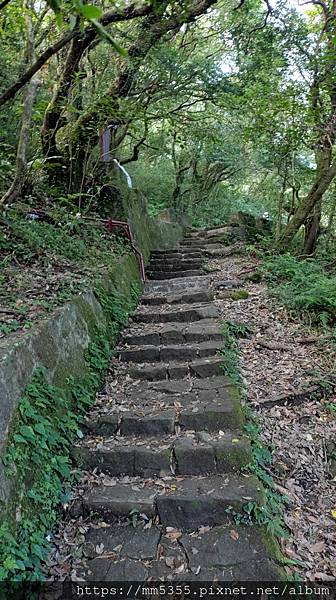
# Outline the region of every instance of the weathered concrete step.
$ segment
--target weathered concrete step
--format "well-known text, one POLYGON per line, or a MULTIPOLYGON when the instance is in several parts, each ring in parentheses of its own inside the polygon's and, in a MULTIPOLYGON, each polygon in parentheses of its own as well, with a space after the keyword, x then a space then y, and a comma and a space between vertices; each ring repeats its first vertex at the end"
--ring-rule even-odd
POLYGON ((147 270, 147 275, 149 279, 159 280, 164 279, 172 279, 178 277, 186 277, 207 275, 207 273, 199 269, 192 269, 194 270, 176 271, 163 270, 161 271, 147 270))
POLYGON ((157 481, 137 478, 131 483, 117 483, 112 486, 98 486, 83 496, 82 503, 83 509, 86 514, 92 511, 104 517, 104 521, 113 520, 115 516, 128 516, 131 511, 135 509, 149 517, 158 517, 161 524, 182 529, 195 529, 202 526, 213 526, 227 524, 234 522, 234 514, 242 512, 247 504, 252 502, 260 506, 264 505, 264 492, 257 478, 253 476, 244 476, 240 474, 222 476, 218 475, 205 477, 201 476, 184 478, 161 479, 157 481))
POLYGON ((192 404, 181 407, 173 407, 177 399, 171 398, 172 410, 162 410, 153 414, 146 410, 140 411, 135 410, 121 413, 117 412, 98 416, 88 420, 85 427, 95 435, 104 436, 111 436, 119 432, 124 436, 156 436, 162 436, 168 434, 173 434, 179 426, 182 430, 207 431, 216 431, 237 428, 243 425, 243 417, 239 401, 234 398, 221 402, 212 401, 208 404, 201 403, 197 406, 192 404))
POLYGON ((200 529, 190 533, 183 533, 176 529, 154 526, 146 528, 140 518, 136 528, 124 524, 107 527, 98 525, 90 529, 86 535, 84 553, 88 560, 85 580, 92 581, 152 581, 210 581, 282 581, 283 575, 275 561, 275 550, 267 532, 260 527, 236 526, 234 538, 231 525, 200 529))
POLYGON ((195 249, 191 247, 186 246, 182 247, 178 245, 174 247, 166 249, 158 250, 152 250, 151 257, 165 258, 170 256, 174 257, 179 256, 188 257, 192 257, 193 254, 195 258, 201 258, 203 254, 202 255, 202 250, 195 249))
POLYGON ((156 281, 147 281, 145 285, 144 292, 146 294, 166 293, 189 292, 196 290, 209 290, 211 285, 210 276, 206 277, 203 275, 199 277, 179 278, 156 281))
POLYGON ((184 323, 160 324, 146 325, 146 327, 140 324, 134 325, 126 331, 122 338, 122 343, 129 346, 134 345, 151 345, 176 344, 181 344, 193 342, 199 343, 201 342, 222 340, 223 336, 218 321, 211 319, 202 319, 188 324, 184 323))
POLYGON ((169 305, 166 309, 156 310, 144 306, 140 306, 139 310, 134 314, 132 318, 134 322, 149 323, 181 322, 189 322, 198 321, 204 319, 215 319, 219 317, 220 313, 217 307, 210 303, 209 304, 181 305, 177 308, 171 308, 169 305))
POLYGON ((220 257, 227 256, 241 252, 245 245, 239 242, 229 246, 224 245, 220 247, 215 246, 204 249, 204 257, 215 258, 220 257))
POLYGON ((188 246, 198 243, 207 243, 207 239, 206 238, 201 236, 196 236, 198 237, 185 237, 181 240, 179 241, 178 246, 181 247, 188 246))
POLYGON ((189 238, 191 239, 186 239, 182 240, 179 244, 179 249, 183 251, 184 251, 185 248, 191 248, 195 250, 202 250, 208 246, 209 246, 215 243, 218 244, 218 241, 214 242, 203 238, 194 238, 196 239, 189 238))
POLYGON ((216 357, 204 358, 188 362, 176 362, 153 364, 140 364, 128 369, 129 375, 134 379, 153 381, 157 381, 165 379, 182 379, 185 377, 193 377, 206 378, 219 375, 223 372, 223 366, 224 360, 222 356, 214 356, 216 357))
POLYGON ((116 352, 122 361, 127 362, 139 363, 161 361, 167 361, 171 360, 178 361, 189 360, 216 355, 223 345, 223 341, 209 341, 191 345, 189 344, 167 345, 163 346, 157 345, 148 345, 140 347, 117 348, 116 352))
POLYGON ((196 269, 201 269, 203 261, 202 259, 182 260, 179 259, 175 260, 165 260, 151 259, 147 267, 147 270, 152 271, 184 271, 196 269))
POLYGON ((181 250, 177 250, 169 252, 162 253, 158 252, 151 252, 151 260, 154 260, 158 262, 170 261, 185 260, 197 259, 202 260, 203 258, 203 252, 200 250, 196 250, 187 248, 182 252, 181 250))
POLYGON ((112 436, 118 432, 123 436, 151 436, 171 434, 178 430, 211 431, 224 431, 242 428, 244 420, 240 400, 239 390, 225 377, 212 377, 214 378, 150 382, 140 382, 129 389, 114 393, 111 399, 113 403, 103 407, 103 412, 92 412, 86 423, 86 428, 96 436, 112 436))
POLYGON ((196 475, 219 474, 238 471, 251 462, 251 454, 249 441, 238 432, 214 433, 210 434, 206 432, 187 432, 176 435, 172 435, 161 438, 124 437, 118 436, 97 442, 95 438, 86 438, 80 446, 75 446, 72 450, 72 455, 80 466, 86 470, 97 469, 111 476, 119 476, 123 475, 149 477, 176 475, 196 475))
POLYGON ((210 302, 214 297, 214 293, 209 291, 195 289, 195 291, 191 292, 170 293, 162 294, 149 294, 143 295, 141 299, 141 303, 145 305, 160 305, 169 303, 170 304, 189 303, 210 302))

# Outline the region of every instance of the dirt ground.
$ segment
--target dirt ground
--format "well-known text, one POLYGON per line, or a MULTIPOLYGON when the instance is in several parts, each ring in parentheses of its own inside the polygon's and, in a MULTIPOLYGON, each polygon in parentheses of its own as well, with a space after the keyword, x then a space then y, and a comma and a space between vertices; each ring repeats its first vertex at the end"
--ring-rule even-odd
POLYGON ((210 268, 217 269, 212 276, 215 285, 224 284, 218 288, 216 305, 220 308, 223 320, 247 324, 251 331, 249 337, 239 339, 240 368, 247 393, 247 401, 261 417, 262 440, 273 447, 273 460, 271 470, 278 491, 288 498, 284 518, 289 531, 289 538, 281 540, 282 550, 286 557, 298 563, 292 567, 287 567, 290 575, 296 570, 302 579, 312 581, 334 581, 336 577, 336 477, 335 458, 336 436, 336 394, 320 392, 320 381, 332 379, 336 372, 336 348, 325 339, 322 333, 313 332, 298 320, 293 320, 282 307, 274 303, 263 284, 251 284, 246 281, 246 276, 255 266, 255 259, 240 255, 233 255, 223 259, 213 260, 209 263, 210 268), (234 280, 236 288, 248 291, 248 298, 239 300, 229 299, 230 291, 227 286, 229 280, 234 280))

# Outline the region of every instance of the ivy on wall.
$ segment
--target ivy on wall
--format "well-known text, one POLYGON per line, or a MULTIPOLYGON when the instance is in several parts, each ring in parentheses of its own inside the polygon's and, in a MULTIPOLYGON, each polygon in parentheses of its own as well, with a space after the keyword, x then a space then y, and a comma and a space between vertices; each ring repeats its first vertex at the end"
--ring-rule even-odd
POLYGON ((71 446, 76 437, 82 437, 81 427, 85 414, 94 401, 96 392, 101 384, 121 328, 126 324, 128 315, 136 305, 140 290, 137 285, 132 285, 128 297, 117 293, 109 294, 101 287, 95 291, 108 319, 108 326, 98 331, 88 348, 85 358, 86 363, 85 376, 81 380, 69 377, 66 390, 48 383, 45 369, 37 369, 20 402, 16 418, 13 425, 4 462, 7 476, 13 484, 11 500, 0 526, 0 581, 39 581, 43 578, 42 565, 48 555, 50 534, 58 517, 60 505, 67 501, 70 488, 78 476, 78 470, 71 464, 70 453, 71 446))

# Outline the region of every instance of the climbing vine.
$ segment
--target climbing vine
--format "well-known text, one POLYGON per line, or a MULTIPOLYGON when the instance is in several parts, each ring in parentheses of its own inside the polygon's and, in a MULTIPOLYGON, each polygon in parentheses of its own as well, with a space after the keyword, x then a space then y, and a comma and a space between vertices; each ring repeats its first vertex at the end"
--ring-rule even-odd
POLYGON ((37 369, 20 402, 16 419, 13 425, 4 462, 7 476, 15 480, 15 489, 12 494, 11 503, 0 527, 0 581, 38 581, 43 579, 42 564, 48 556, 50 536, 58 515, 61 505, 67 502, 70 487, 78 477, 78 471, 71 463, 70 450, 75 438, 83 436, 81 429, 85 413, 92 404, 110 360, 118 334, 136 303, 140 288, 133 284, 129 299, 115 293, 110 296, 100 288, 97 294, 108 316, 109 326, 97 331, 93 341, 89 346, 85 357, 87 376, 81 380, 70 377, 67 381, 67 391, 48 383, 45 369, 37 369))

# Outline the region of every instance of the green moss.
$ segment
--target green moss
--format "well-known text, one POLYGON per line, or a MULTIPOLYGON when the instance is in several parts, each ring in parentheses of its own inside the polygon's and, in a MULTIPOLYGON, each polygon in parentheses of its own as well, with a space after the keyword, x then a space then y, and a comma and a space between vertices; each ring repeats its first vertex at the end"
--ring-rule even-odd
POLYGON ((231 292, 230 295, 231 300, 239 300, 246 299, 249 297, 249 293, 245 290, 235 290, 231 292))
POLYGON ((130 311, 134 309, 140 287, 130 279, 127 286, 131 291, 129 297, 115 294, 110 297, 102 288, 98 294, 109 323, 96 330, 83 360, 82 376, 73 377, 73 365, 69 366, 65 363, 59 372, 62 385, 48 383, 46 369, 37 369, 20 402, 17 413, 12 425, 4 462, 7 477, 12 484, 10 500, 6 505, 2 505, 2 522, 0 528, 0 581, 12 579, 19 581, 35 580, 43 578, 41 566, 49 551, 47 537, 58 517, 59 506, 67 500, 68 491, 77 475, 73 471, 70 458, 72 445, 77 436, 82 437, 80 429, 85 412, 94 401, 96 392, 99 388, 111 357, 114 343, 130 311), (67 370, 72 372, 65 382, 67 370))

